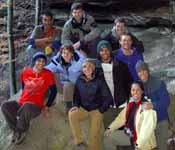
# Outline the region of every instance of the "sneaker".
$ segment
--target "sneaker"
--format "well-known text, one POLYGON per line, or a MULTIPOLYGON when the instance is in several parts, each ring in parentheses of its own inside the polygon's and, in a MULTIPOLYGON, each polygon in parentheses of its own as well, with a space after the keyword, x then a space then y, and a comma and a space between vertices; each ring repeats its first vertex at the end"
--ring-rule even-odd
POLYGON ((81 143, 77 145, 76 146, 76 150, 85 150, 86 148, 86 144, 85 143, 81 143))
POLYGON ((17 145, 21 144, 24 140, 26 136, 26 133, 24 132, 17 132, 16 140, 15 141, 16 146, 17 145))

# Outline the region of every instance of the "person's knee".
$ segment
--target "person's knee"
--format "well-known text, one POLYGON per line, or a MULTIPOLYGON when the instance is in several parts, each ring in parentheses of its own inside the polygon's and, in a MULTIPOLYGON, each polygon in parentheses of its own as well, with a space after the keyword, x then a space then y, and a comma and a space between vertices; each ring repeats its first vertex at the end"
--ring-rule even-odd
POLYGON ((69 110, 69 114, 68 112, 69 116, 70 121, 71 120, 77 117, 78 115, 78 114, 77 110, 69 110))

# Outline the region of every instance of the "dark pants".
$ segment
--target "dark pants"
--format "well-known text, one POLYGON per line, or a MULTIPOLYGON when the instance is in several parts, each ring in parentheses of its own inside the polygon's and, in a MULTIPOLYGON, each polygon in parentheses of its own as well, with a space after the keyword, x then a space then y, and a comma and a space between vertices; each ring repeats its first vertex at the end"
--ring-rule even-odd
POLYGON ((4 103, 3 104, 1 108, 1 109, 6 120, 10 128, 14 131, 20 132, 24 132, 28 130, 31 119, 32 119, 38 116, 41 112, 41 108, 33 103, 27 102, 22 105, 15 101, 9 101, 4 103))
POLYGON ((97 50, 96 50, 98 42, 100 41, 100 38, 97 38, 93 40, 88 42, 84 43, 81 44, 80 49, 84 51, 87 55, 88 58, 97 58, 97 50))

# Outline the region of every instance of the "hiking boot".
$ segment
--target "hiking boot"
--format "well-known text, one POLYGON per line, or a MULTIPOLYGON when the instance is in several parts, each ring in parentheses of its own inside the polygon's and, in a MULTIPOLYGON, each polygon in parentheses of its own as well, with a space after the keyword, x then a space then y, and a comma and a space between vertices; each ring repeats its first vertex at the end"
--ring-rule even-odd
POLYGON ((17 132, 17 135, 15 141, 16 146, 17 145, 21 144, 24 140, 26 136, 26 133, 24 132, 17 132))
POLYGON ((86 144, 85 143, 81 143, 77 145, 76 146, 76 150, 86 150, 86 144))

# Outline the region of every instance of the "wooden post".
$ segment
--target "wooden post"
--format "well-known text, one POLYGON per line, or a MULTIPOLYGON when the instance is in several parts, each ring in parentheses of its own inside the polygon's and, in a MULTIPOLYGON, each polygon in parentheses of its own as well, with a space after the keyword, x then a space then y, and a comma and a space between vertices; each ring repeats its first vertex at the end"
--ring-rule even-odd
POLYGON ((39 20, 40 6, 40 0, 36 0, 35 7, 35 26, 39 25, 39 20))
POLYGON ((7 27, 8 41, 9 57, 9 63, 10 79, 10 96, 13 96, 16 92, 16 80, 15 65, 15 51, 14 47, 13 32, 13 0, 8 0, 7 3, 8 10, 7 23, 7 27))

